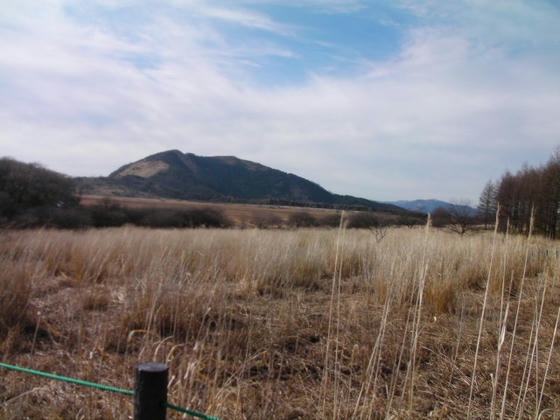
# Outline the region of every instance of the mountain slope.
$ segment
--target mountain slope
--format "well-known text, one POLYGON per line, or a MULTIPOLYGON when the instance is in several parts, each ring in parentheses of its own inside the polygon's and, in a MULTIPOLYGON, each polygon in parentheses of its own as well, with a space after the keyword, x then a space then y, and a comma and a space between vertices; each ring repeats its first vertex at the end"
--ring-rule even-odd
POLYGON ((191 153, 183 154, 179 151, 174 150, 156 154, 121 168, 111 174, 110 178, 119 179, 144 191, 153 193, 157 195, 178 198, 200 199, 204 200, 225 197, 244 199, 265 199, 274 198, 297 201, 330 202, 332 198, 330 193, 318 185, 292 174, 288 174, 256 163, 229 156, 207 157, 197 156, 191 153))
MULTIPOLYGON (((439 200, 433 199, 420 199, 416 200, 408 200, 394 201, 389 203, 411 211, 415 211, 425 213, 431 213, 439 207, 446 209, 450 208, 455 206, 455 204, 439 200)), ((459 204, 459 207, 466 210, 466 213, 470 215, 476 215, 478 211, 476 209, 466 205, 459 204)))
POLYGON ((343 196, 331 193, 319 185, 301 177, 249 161, 230 156, 205 157, 173 150, 152 155, 138 161, 125 165, 113 172, 106 178, 78 178, 83 193, 109 193, 132 196, 146 196, 207 201, 265 202, 283 204, 316 204, 345 207, 365 207, 377 210, 399 213, 404 211, 395 205, 380 203, 350 196, 343 196))

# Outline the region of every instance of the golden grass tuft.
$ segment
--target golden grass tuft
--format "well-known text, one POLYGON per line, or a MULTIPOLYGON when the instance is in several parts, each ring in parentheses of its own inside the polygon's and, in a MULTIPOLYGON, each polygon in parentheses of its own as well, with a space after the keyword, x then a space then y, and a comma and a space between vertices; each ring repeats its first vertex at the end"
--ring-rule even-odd
MULTIPOLYGON (((155 230, 127 227, 76 232, 48 230, 13 231, 0 235, 0 357, 6 362, 131 389, 134 363, 153 360, 170 364, 169 400, 175 404, 225 418, 464 418, 472 385, 471 417, 559 418, 560 412, 557 342, 553 342, 560 299, 560 258, 550 251, 557 245, 544 239, 497 235, 491 269, 492 233, 482 233, 461 237, 440 230, 393 228, 380 240, 368 230, 305 229, 293 230, 155 230), (486 290, 487 294, 482 329, 480 324, 486 290), (478 340, 478 358, 473 381, 473 369, 478 340)), ((122 418, 132 415, 131 399, 8 372, 0 380, 0 417, 12 419, 35 418, 122 418)))
POLYGON ((30 274, 25 266, 5 266, 0 272, 0 331, 5 332, 18 324, 27 322, 32 289, 30 274))

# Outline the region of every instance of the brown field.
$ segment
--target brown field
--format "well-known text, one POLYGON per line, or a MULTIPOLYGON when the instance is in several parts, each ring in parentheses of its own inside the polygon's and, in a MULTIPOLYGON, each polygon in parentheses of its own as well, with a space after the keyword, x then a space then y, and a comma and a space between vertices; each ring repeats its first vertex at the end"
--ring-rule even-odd
MULTIPOLYGON (((146 361, 166 362, 170 367, 169 400, 174 404, 226 419, 331 419, 496 418, 560 419, 560 357, 557 326, 560 303, 560 261, 555 250, 558 244, 541 238, 485 233, 462 236, 431 228, 392 228, 381 238, 366 230, 308 229, 290 230, 187 229, 155 230, 127 227, 80 231, 33 230, 0 232, 0 355, 3 362, 132 390, 134 364, 146 361)), ((128 419, 133 414, 132 398, 2 369, 0 380, 0 417, 4 419, 128 419)), ((232 204, 231 211, 245 212, 245 206, 232 204)), ((168 418, 187 418, 169 410, 168 418)))
MULTIPOLYGON (((300 212, 306 212, 317 218, 322 218, 329 215, 338 214, 339 210, 304 207, 259 205, 253 204, 223 203, 199 202, 195 201, 149 198, 127 197, 117 197, 111 196, 109 201, 124 207, 141 208, 157 208, 178 209, 201 208, 210 207, 218 209, 237 226, 254 226, 258 219, 265 219, 270 216, 279 217, 283 222, 287 222, 290 215, 300 212)), ((101 205, 108 196, 94 195, 83 195, 81 198, 81 204, 85 206, 101 205)))

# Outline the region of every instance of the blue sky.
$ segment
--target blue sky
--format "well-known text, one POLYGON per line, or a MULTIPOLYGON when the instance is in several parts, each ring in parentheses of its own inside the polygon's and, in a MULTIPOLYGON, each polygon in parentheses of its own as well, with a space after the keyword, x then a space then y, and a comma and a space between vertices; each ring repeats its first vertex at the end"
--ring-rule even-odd
POLYGON ((347 0, 249 0, 243 1, 151 0, 0 0, 0 154, 22 160, 39 162, 52 169, 73 175, 105 175, 124 164, 170 148, 203 155, 234 155, 306 177, 332 191, 379 200, 430 198, 476 200, 486 180, 499 178, 506 169, 517 170, 525 162, 535 165, 545 162, 560 142, 560 1, 535 0, 373 1, 347 0))

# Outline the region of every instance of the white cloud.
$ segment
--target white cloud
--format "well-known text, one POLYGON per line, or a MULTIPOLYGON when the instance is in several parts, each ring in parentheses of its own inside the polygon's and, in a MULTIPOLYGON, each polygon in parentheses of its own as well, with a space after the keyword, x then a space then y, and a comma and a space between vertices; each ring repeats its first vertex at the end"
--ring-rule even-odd
POLYGON ((358 12, 367 7, 366 1, 362 0, 242 0, 246 4, 276 4, 284 6, 305 8, 312 7, 316 12, 325 13, 351 13, 358 12))
MULTIPOLYGON (((455 30, 441 25, 411 30, 402 50, 386 61, 370 63, 368 73, 358 77, 338 78, 313 75, 307 84, 270 88, 256 87, 242 62, 260 54, 295 54, 267 43, 253 51, 228 40, 209 22, 194 20, 185 25, 170 15, 156 15, 136 28, 137 39, 132 41, 96 24, 75 21, 64 12, 63 3, 50 2, 32 11, 13 7, 0 16, 0 141, 2 153, 28 161, 41 161, 51 168, 76 175, 105 175, 120 165, 158 151, 174 148, 205 155, 232 154, 305 176, 334 191, 378 199, 475 197, 488 178, 499 176, 508 165, 514 171, 524 159, 534 163, 545 160, 558 141, 560 126, 555 112, 560 108, 560 76, 555 65, 559 56, 521 51, 514 54, 504 42, 508 30, 499 30, 497 38, 483 39, 491 32, 487 27, 455 30)), ((244 25, 272 31, 283 31, 270 17, 238 10, 210 9, 197 2, 183 2, 182 7, 190 7, 215 19, 238 21, 244 25)), ((524 23, 528 30, 538 22, 558 20, 558 15, 546 18, 541 13, 524 23)), ((491 12, 501 17, 501 10, 491 12)))
POLYGON ((268 17, 264 15, 240 9, 230 9, 205 6, 199 9, 203 15, 252 28, 273 32, 285 35, 293 34, 293 31, 286 25, 282 25, 275 22, 268 17))

